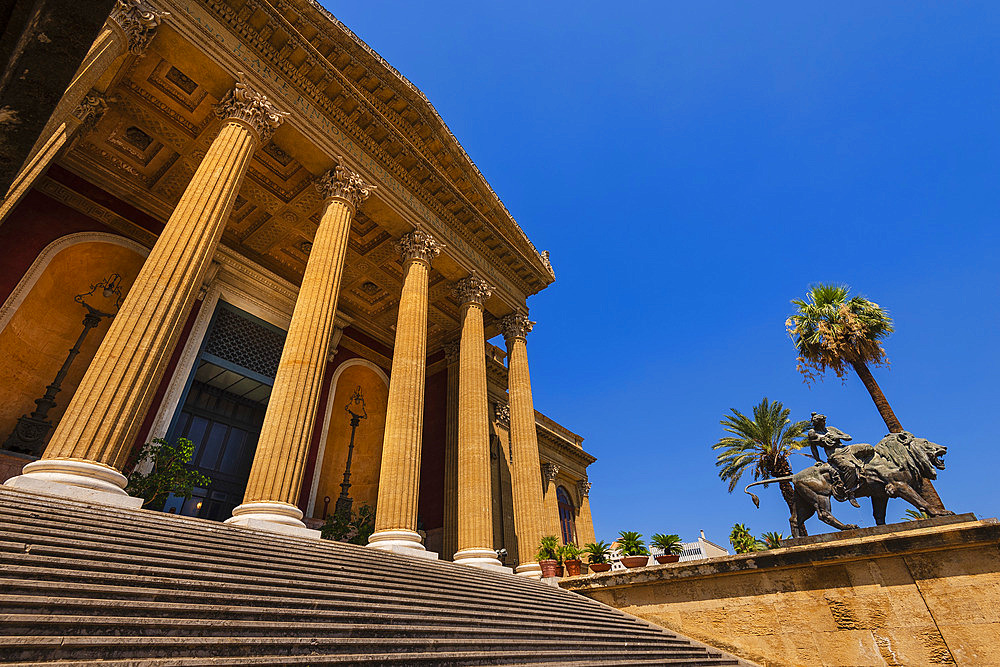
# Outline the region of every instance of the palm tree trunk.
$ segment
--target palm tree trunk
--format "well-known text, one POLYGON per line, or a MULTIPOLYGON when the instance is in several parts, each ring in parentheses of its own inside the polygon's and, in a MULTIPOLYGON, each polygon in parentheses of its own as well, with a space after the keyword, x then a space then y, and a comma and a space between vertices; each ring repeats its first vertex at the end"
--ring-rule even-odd
MULTIPOLYGON (((790 526, 794 526, 798 524, 797 515, 797 505, 795 499, 794 488, 790 481, 779 482, 779 487, 783 498, 788 506, 790 514, 790 526)), ((771 473, 776 477, 784 477, 792 474, 792 470, 786 456, 777 461, 775 468, 771 473)))
MULTIPOLYGON (((872 374, 866 364, 862 362, 851 362, 854 369, 871 396, 890 433, 900 433, 904 430, 872 374)), ((927 502, 930 507, 943 511, 945 508, 930 479, 924 478, 920 494, 927 502)))
POLYGON ((872 374, 866 364, 862 362, 851 362, 854 369, 871 396, 890 433, 899 433, 904 430, 872 374))

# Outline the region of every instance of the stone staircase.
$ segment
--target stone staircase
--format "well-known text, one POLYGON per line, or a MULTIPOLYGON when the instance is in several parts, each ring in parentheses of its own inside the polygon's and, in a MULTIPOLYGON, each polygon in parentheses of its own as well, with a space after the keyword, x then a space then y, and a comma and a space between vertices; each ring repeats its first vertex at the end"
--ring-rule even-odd
POLYGON ((446 562, 427 561, 351 545, 270 534, 208 521, 147 511, 100 507, 0 487, 0 664, 62 664, 115 666, 384 664, 399 665, 567 664, 571 665, 737 665, 738 660, 576 594, 535 582, 446 562))

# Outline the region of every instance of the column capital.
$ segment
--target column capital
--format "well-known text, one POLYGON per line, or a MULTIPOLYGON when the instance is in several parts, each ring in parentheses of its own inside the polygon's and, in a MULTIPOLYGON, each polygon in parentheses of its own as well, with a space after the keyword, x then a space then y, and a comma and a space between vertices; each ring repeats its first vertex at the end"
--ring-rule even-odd
POLYGON ((345 166, 344 157, 337 155, 335 167, 316 179, 315 186, 325 200, 338 199, 345 201, 357 210, 377 187, 366 183, 359 174, 345 166))
POLYGON ((529 320, 527 314, 516 312, 502 318, 499 322, 499 328, 507 343, 509 344, 516 338, 525 339, 527 334, 531 331, 535 322, 529 320))
POLYGON ((235 87, 215 106, 215 112, 218 117, 224 120, 233 119, 243 122, 257 133, 262 144, 266 143, 275 130, 290 113, 277 110, 265 96, 250 85, 242 72, 238 72, 235 87))
POLYGON ((560 466, 553 463, 543 463, 541 466, 542 473, 545 480, 549 482, 554 481, 560 470, 560 466))
POLYGON ((440 253, 445 246, 436 240, 428 233, 420 229, 416 229, 403 235, 399 243, 401 258, 404 264, 408 261, 413 260, 423 261, 429 265, 440 253))
POLYGON ((509 429, 510 425, 510 403, 497 401, 499 402, 494 403, 494 412, 496 421, 505 428, 509 429))
POLYGON ((460 305, 475 304, 482 306, 492 293, 492 288, 486 281, 474 274, 460 280, 453 286, 452 291, 453 295, 458 299, 460 305))
POLYGON ((589 497, 589 493, 591 488, 591 484, 587 478, 583 478, 577 482, 577 489, 579 494, 581 498, 585 498, 589 497))
POLYGON ((123 31, 128 43, 128 50, 133 54, 142 55, 155 34, 156 30, 164 18, 169 17, 171 13, 154 9, 146 0, 117 0, 109 18, 123 31))
POLYGON ((80 102, 72 114, 83 126, 91 127, 97 123, 107 110, 107 105, 104 97, 96 91, 92 90, 80 102))
POLYGON ((449 365, 459 362, 460 350, 460 343, 457 339, 444 344, 443 348, 448 366, 449 365))

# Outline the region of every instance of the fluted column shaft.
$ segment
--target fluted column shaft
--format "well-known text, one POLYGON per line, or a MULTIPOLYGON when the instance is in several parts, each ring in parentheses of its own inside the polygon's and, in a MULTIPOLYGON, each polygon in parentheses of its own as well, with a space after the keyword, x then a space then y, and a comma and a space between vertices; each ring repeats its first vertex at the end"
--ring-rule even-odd
POLYGON ((543 530, 545 535, 554 535, 562 542, 562 529, 558 506, 556 477, 559 471, 559 466, 551 463, 541 465, 541 470, 544 487, 543 495, 544 513, 544 526, 543 530))
POLYGON ((447 363, 446 429, 444 463, 444 491, 442 558, 450 561, 458 549, 458 490, 458 455, 459 353, 460 345, 457 341, 445 345, 445 351, 447 363))
POLYGON ((485 338, 483 303, 491 291, 484 281, 474 275, 458 283, 455 290, 461 304, 461 328, 458 421, 458 550, 454 561, 480 566, 487 565, 499 567, 500 563, 493 547, 492 490, 486 374, 485 338))
POLYGON ((312 434, 334 322, 350 228, 356 209, 368 196, 370 189, 357 174, 348 170, 338 157, 340 164, 316 183, 317 187, 324 196, 325 208, 314 238, 287 334, 257 446, 243 502, 233 513, 232 523, 247 523, 248 519, 302 527, 302 512, 295 506, 301 487, 305 462, 312 434))
POLYGON ((577 536, 580 546, 597 541, 590 509, 589 494, 591 485, 589 481, 584 480, 578 483, 578 494, 580 497, 580 505, 576 522, 577 536))
POLYGON ((539 453, 525 337, 533 324, 524 315, 515 314, 502 319, 501 326, 508 348, 508 387, 511 429, 512 484, 519 563, 516 569, 518 575, 540 577, 540 571, 535 555, 545 529, 542 492, 539 470, 539 453))
POLYGON ((403 284, 398 313, 389 388, 374 532, 370 539, 370 546, 392 550, 424 551, 419 536, 416 532, 426 364, 428 289, 430 262, 439 252, 439 245, 426 233, 418 230, 404 236, 401 243, 403 255, 403 284))
POLYGON ((15 177, 0 206, 0 222, 6 219, 15 206, 32 187, 88 119, 80 115, 81 103, 86 110, 85 98, 93 94, 92 88, 114 65, 117 60, 128 52, 141 55, 154 35, 160 22, 170 14, 155 10, 142 0, 119 0, 98 36, 92 45, 32 148, 28 158, 15 177))
POLYGON ((118 472, 128 457, 144 417, 216 249, 254 150, 260 145, 263 136, 279 124, 284 114, 274 111, 265 98, 241 82, 216 109, 224 122, 145 262, 51 438, 41 460, 25 466, 24 474, 58 471, 65 484, 94 487, 86 479, 96 466, 104 480, 94 488, 112 492, 116 484, 122 494, 126 479, 118 472), (60 460, 83 461, 82 471, 68 474, 60 460))

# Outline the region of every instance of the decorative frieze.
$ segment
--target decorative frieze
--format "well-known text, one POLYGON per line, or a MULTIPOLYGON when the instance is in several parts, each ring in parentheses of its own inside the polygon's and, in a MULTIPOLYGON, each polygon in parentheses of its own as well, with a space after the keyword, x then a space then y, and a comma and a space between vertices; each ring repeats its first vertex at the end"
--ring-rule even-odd
POLYGON ((436 240, 428 233, 420 229, 417 229, 404 235, 400 240, 399 245, 401 253, 401 260, 405 263, 411 260, 423 261, 429 265, 440 253, 445 246, 436 240))
POLYGON ((560 470, 559 465, 552 463, 543 463, 541 467, 543 478, 548 482, 554 481, 560 470))
POLYGON ((336 167, 317 179, 315 186, 324 199, 338 198, 345 201, 357 210, 377 187, 367 184, 359 174, 346 167, 342 156, 337 156, 337 162, 336 167))
POLYGON ((506 316, 500 320, 498 325, 501 332, 508 344, 515 339, 525 339, 527 334, 530 333, 535 322, 529 320, 527 314, 516 312, 506 316))
POLYGON ((452 292, 460 305, 471 304, 483 305, 485 301, 492 293, 492 288, 486 281, 476 275, 471 275, 455 283, 452 292))
POLYGON ((148 46, 162 20, 170 16, 169 12, 157 10, 144 0, 117 0, 109 18, 119 26, 125 35, 128 42, 128 48, 131 53, 142 56, 148 46))
POLYGON ((247 82, 243 73, 238 72, 236 85, 215 108, 216 115, 223 120, 234 119, 245 123, 259 135, 261 143, 266 143, 277 128, 289 114, 276 109, 264 95, 250 86, 247 82))
POLYGON ((589 497, 589 493, 591 488, 591 483, 585 478, 577 482, 577 487, 578 493, 581 498, 585 498, 589 497))

